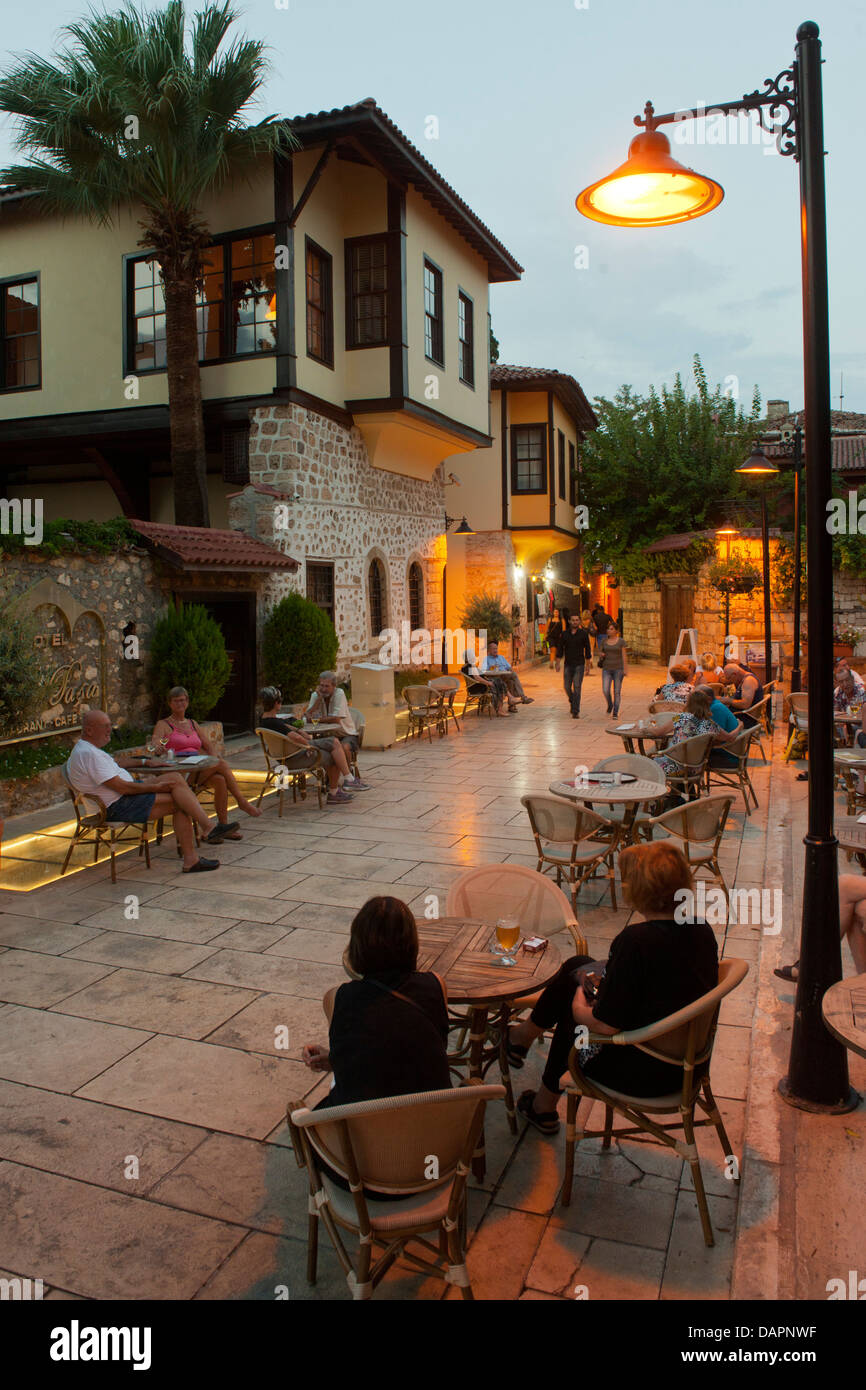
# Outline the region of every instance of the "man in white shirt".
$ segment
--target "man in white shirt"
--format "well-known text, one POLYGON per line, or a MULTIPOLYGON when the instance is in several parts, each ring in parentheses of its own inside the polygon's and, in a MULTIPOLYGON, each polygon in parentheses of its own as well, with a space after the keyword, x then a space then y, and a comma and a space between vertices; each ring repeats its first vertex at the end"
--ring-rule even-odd
POLYGON ((521 682, 508 661, 499 654, 497 641, 492 641, 488 643, 486 654, 481 664, 480 670, 483 675, 489 673, 496 676, 504 681, 509 691, 514 691, 523 704, 533 703, 532 697, 526 697, 521 682))
MULTIPOLYGON (((317 687, 311 694, 306 713, 308 719, 317 718, 324 727, 332 726, 350 762, 353 755, 358 755, 359 737, 350 713, 345 691, 338 687, 336 671, 326 671, 321 673, 317 687)), ((347 793, 369 789, 370 785, 356 777, 344 779, 341 791, 347 800, 351 799, 347 793)), ((330 751, 335 739, 320 740, 315 741, 330 751)))
POLYGON ((191 821, 196 821, 207 837, 213 829, 203 808, 180 773, 168 773, 152 779, 135 782, 127 769, 104 750, 111 737, 111 723, 107 714, 99 710, 90 710, 83 715, 81 737, 74 747, 66 765, 68 779, 77 792, 98 797, 106 809, 106 820, 115 823, 140 823, 170 815, 173 819, 175 834, 183 856, 183 872, 202 872, 219 868, 219 861, 201 858, 196 850, 191 821))

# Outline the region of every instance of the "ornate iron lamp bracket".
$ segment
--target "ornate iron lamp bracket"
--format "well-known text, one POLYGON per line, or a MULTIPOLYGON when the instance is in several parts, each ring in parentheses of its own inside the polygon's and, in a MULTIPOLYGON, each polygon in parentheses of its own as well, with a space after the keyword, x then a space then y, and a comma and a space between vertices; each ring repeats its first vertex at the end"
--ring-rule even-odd
POLYGON ((797 66, 796 61, 791 68, 784 70, 774 78, 764 79, 764 91, 756 90, 735 101, 721 102, 706 106, 657 115, 651 102, 646 103, 643 116, 634 117, 634 124, 650 132, 662 125, 693 118, 698 119, 710 115, 756 111, 761 129, 775 135, 777 148, 780 154, 799 159, 798 135, 798 93, 797 66), (765 123, 765 112, 771 123, 765 123))

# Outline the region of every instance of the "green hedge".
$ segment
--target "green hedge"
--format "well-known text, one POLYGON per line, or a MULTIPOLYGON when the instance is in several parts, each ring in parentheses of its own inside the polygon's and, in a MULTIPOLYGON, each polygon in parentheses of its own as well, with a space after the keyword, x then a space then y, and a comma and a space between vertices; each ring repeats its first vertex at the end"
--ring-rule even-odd
POLYGON ((264 625, 262 647, 262 660, 266 684, 275 684, 282 692, 284 705, 308 699, 317 684, 321 671, 334 669, 338 645, 337 633, 329 617, 314 603, 297 593, 291 593, 274 606, 264 625))
MULTIPOLYGON (((105 522, 83 521, 64 519, 43 522, 43 538, 37 549, 40 556, 54 557, 64 553, 115 553, 143 543, 142 539, 124 518, 116 518, 105 522)), ((11 552, 35 549, 26 544, 22 535, 0 535, 0 552, 11 552)))
MULTIPOLYGON (((56 739, 37 740, 31 743, 15 745, 0 749, 0 780, 15 780, 28 778, 48 769, 59 766, 67 760, 74 742, 70 736, 60 736, 56 739)), ((112 738, 106 747, 109 753, 143 745, 150 734, 150 730, 123 727, 114 731, 112 738)))

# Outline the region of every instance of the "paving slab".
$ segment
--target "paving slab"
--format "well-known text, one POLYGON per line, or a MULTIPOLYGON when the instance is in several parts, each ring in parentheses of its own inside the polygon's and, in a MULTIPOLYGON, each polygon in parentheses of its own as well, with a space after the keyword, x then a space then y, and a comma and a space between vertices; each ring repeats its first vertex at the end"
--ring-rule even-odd
POLYGON ((73 1092, 145 1042, 151 1035, 145 1031, 85 1020, 18 1006, 11 1006, 0 1014, 0 1078, 65 1093, 73 1092))
POLYGON ((250 1003, 255 996, 251 991, 162 974, 119 969, 98 982, 71 995, 55 1008, 57 1012, 113 1023, 123 1023, 152 1032, 190 1038, 201 1038, 250 1003))

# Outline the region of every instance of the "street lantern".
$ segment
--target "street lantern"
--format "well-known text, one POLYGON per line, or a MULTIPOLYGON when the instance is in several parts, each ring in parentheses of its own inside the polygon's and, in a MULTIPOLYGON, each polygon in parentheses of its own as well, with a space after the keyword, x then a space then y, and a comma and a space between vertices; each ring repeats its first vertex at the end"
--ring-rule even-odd
POLYGON ((677 166, 658 139, 658 126, 718 114, 757 112, 761 127, 774 133, 780 155, 793 156, 799 165, 807 488, 807 543, 810 656, 808 677, 810 766, 800 962, 788 1074, 778 1087, 786 1100, 802 1109, 843 1114, 859 1102, 849 1083, 846 1049, 825 1028, 821 1008, 825 991, 841 978, 837 852, 838 844, 833 831, 833 788, 832 627, 826 616, 832 604, 832 539, 826 525, 827 505, 832 495, 829 351, 828 278, 821 56, 818 24, 808 20, 797 29, 796 55, 792 65, 739 99, 657 116, 650 102, 634 122, 652 140, 636 138, 626 164, 584 190, 575 201, 581 213, 597 221, 632 227, 662 226, 696 218, 718 206, 723 195, 716 182, 677 166))
MULTIPOLYGON (((731 553, 731 544, 734 537, 740 534, 739 528, 731 523, 727 523, 716 529, 715 536, 726 541, 726 560, 730 561, 731 553)), ((726 664, 729 658, 730 634, 730 590, 726 588, 725 593, 725 634, 723 658, 726 664)))
MULTIPOLYGON (((762 554, 762 570, 764 605, 765 683, 772 681, 772 648, 771 625, 769 537, 766 489, 762 486, 760 496, 761 504, 762 554)), ((778 466, 764 454, 759 442, 755 442, 751 455, 734 471, 738 474, 754 476, 764 481, 779 474, 778 466)))

